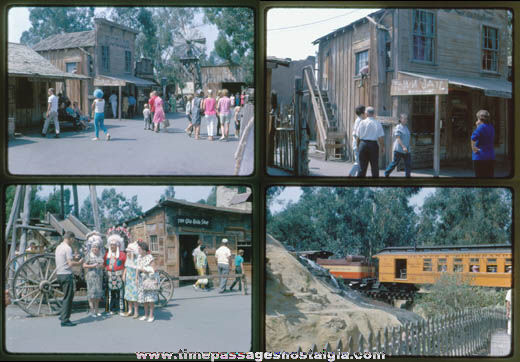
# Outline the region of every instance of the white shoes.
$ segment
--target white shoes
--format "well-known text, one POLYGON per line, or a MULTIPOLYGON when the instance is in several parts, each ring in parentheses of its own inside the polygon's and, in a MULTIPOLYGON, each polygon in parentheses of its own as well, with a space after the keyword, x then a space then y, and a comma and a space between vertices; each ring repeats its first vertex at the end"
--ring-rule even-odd
POLYGON ((106 140, 109 141, 111 137, 109 133, 107 133, 106 140))
POLYGON ((150 323, 154 321, 154 317, 150 317, 147 319, 148 320, 146 321, 150 323))
POLYGON ((148 319, 147 318, 146 316, 143 316, 139 318, 140 321, 144 321, 148 319))
POLYGON ((94 141, 97 141, 98 139, 99 138, 95 137, 91 139, 94 141))

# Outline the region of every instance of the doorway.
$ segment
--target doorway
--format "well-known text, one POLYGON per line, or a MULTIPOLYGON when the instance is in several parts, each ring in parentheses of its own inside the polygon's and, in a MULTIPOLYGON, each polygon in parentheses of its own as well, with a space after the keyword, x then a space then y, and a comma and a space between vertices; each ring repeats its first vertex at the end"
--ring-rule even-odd
POLYGON ((395 262, 395 279, 407 279, 407 260, 405 259, 396 259, 395 262))
MULTIPOLYGON (((185 235, 179 235, 179 276, 196 276, 197 274, 192 254, 194 249, 197 247, 198 235, 192 235, 189 234, 185 235)), ((187 280, 189 281, 180 281, 180 285, 191 284, 195 281, 187 280)))
POLYGON ((453 161, 459 161, 471 159, 471 154, 470 138, 474 124, 473 125, 473 120, 471 100, 467 92, 453 92, 448 98, 449 117, 448 118, 451 122, 451 140, 448 144, 448 151, 449 159, 453 161))

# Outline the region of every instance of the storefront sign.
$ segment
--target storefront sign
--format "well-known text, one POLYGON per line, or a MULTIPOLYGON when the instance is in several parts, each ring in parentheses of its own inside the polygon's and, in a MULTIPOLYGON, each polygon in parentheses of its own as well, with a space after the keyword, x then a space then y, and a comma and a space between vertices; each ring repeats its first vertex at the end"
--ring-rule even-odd
POLYGON ((186 226, 193 227, 210 228, 211 226, 211 220, 203 217, 194 217, 182 216, 178 216, 174 219, 175 221, 175 225, 178 226, 186 226))
POLYGON ((420 78, 415 79, 404 79, 392 80, 391 91, 391 96, 414 95, 425 95, 448 94, 448 80, 443 80, 420 78))

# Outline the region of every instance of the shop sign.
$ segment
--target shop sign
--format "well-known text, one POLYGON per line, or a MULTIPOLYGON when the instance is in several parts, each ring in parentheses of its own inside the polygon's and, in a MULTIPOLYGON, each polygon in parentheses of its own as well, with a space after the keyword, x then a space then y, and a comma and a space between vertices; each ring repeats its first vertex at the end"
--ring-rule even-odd
POLYGON ((211 226, 211 220, 207 218, 201 217, 179 216, 178 216, 174 219, 175 221, 175 225, 180 227, 181 226, 195 227, 206 228, 210 228, 211 226))
POLYGON ((392 80, 391 89, 391 96, 416 95, 425 95, 448 94, 448 80, 429 79, 423 78, 418 79, 396 79, 392 80))

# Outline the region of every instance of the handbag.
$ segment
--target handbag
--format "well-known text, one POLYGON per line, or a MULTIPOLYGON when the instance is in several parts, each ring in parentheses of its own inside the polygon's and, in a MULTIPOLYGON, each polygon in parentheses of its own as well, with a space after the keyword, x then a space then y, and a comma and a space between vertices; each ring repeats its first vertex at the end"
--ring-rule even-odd
POLYGON ((159 290, 159 280, 157 272, 145 277, 145 278, 142 283, 143 290, 148 292, 152 291, 154 292, 159 290))
POLYGON ((163 127, 164 127, 166 128, 170 126, 170 123, 168 119, 166 117, 163 123, 163 127))

